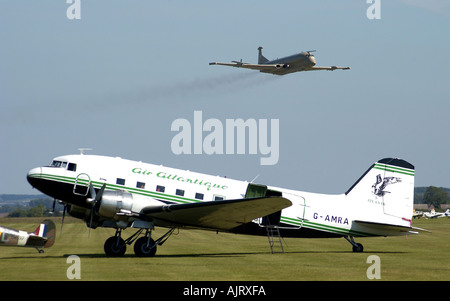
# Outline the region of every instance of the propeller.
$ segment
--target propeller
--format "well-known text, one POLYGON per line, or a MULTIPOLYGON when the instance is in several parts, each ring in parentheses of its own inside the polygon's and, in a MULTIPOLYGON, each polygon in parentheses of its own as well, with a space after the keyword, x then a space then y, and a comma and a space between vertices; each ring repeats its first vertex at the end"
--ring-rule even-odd
POLYGON ((90 216, 89 230, 89 234, 88 234, 90 237, 90 230, 92 227, 93 219, 95 212, 94 212, 96 205, 100 203, 102 198, 102 196, 106 187, 106 183, 105 182, 97 194, 91 182, 89 186, 90 195, 91 197, 87 199, 88 202, 92 204, 90 216))
POLYGON ((56 202, 56 198, 54 198, 54 199, 51 212, 49 213, 54 214, 55 210, 56 202))
POLYGON ((61 223, 61 234, 62 236, 62 231, 64 222, 65 214, 67 210, 67 204, 65 203, 64 202, 63 211, 61 223))

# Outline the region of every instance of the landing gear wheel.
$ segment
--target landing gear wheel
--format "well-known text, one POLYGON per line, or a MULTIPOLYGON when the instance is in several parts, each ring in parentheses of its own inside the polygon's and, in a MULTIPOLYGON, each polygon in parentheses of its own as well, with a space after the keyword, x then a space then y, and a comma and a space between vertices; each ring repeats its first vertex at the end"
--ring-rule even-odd
POLYGON ((151 257, 155 256, 157 248, 154 240, 150 238, 150 241, 148 237, 142 237, 138 239, 137 239, 134 245, 134 251, 136 256, 141 257, 151 257))
POLYGON ((105 253, 107 256, 116 257, 120 257, 124 255, 126 251, 126 245, 123 239, 119 237, 116 236, 112 236, 105 241, 104 248, 105 253))
POLYGON ((363 245, 359 243, 356 243, 356 246, 353 246, 353 252, 363 252, 363 245))
POLYGON ((354 251, 352 252, 363 252, 363 245, 355 242, 352 236, 344 236, 345 239, 353 246, 352 250, 354 251))

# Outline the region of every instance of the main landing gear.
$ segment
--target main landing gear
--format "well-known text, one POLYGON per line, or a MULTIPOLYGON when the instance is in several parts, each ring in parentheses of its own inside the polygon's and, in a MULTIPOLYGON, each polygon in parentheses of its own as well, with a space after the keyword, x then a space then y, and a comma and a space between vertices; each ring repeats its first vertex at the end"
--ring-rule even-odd
POLYGON ((353 252, 363 252, 363 245, 359 243, 356 243, 351 235, 350 237, 348 236, 344 236, 345 239, 351 244, 352 244, 353 248, 353 252))
POLYGON ((172 228, 161 237, 155 241, 151 237, 151 229, 140 229, 135 233, 125 240, 121 238, 122 229, 116 229, 115 235, 111 237, 106 240, 104 246, 104 250, 106 255, 112 257, 120 257, 124 255, 126 251, 126 245, 131 245, 134 241, 134 251, 136 256, 141 257, 152 257, 156 255, 157 245, 162 245, 170 236, 176 228, 172 228), (138 236, 145 230, 145 234, 142 238, 138 236))

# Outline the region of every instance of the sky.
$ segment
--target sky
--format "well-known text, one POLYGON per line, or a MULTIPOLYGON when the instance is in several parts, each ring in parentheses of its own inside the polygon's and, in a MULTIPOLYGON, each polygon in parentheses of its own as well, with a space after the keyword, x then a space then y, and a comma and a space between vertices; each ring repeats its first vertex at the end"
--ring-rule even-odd
MULTIPOLYGON (((373 1, 360 0, 326 1, 157 1, 79 0, 79 9, 73 11, 72 1, 0 0, 0 194, 18 194, 39 193, 26 182, 26 174, 32 168, 49 164, 55 156, 79 153, 78 148, 91 148, 90 154, 114 156, 279 187, 320 193, 343 193, 361 176, 372 163, 386 157, 403 158, 415 166, 415 186, 450 187, 450 114, 450 35, 450 3, 445 0, 421 1, 417 0, 373 1), (172 147, 173 138, 180 132, 172 130, 172 124, 182 119, 194 126, 195 112, 201 112, 200 125, 211 119, 218 121, 225 127, 227 120, 279 121, 279 130, 266 133, 269 141, 278 141, 278 160, 272 165, 261 165, 262 148, 252 155, 248 150, 243 154, 176 154, 172 147), (229 62, 235 59, 256 64, 259 45, 269 60, 313 49, 318 66, 350 66, 352 70, 301 72, 279 76, 223 66, 210 66, 209 61, 229 62), (377 19, 369 18, 370 12, 379 14, 377 19)), ((201 129, 204 138, 210 133, 201 129)))

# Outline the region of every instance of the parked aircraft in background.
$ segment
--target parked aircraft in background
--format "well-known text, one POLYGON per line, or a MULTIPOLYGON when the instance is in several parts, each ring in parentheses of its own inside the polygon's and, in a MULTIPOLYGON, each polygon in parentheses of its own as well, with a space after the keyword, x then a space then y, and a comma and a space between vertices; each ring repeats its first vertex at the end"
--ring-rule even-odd
POLYGON ((429 212, 422 213, 425 218, 435 218, 446 217, 450 217, 450 209, 448 209, 444 212, 436 212, 434 209, 429 212))
POLYGON ((322 67, 316 66, 316 61, 314 55, 310 53, 316 50, 300 52, 300 53, 270 61, 262 55, 262 51, 263 47, 259 47, 258 64, 245 63, 241 61, 232 61, 232 63, 211 62, 209 65, 219 65, 258 70, 265 73, 269 73, 277 75, 282 75, 302 71, 307 71, 324 70, 333 71, 338 69, 345 70, 351 69, 348 67, 339 67, 335 66, 327 67, 322 67))
POLYGON ((34 232, 27 233, 27 232, 21 230, 17 230, 2 226, 0 226, 0 246, 32 247, 36 248, 40 254, 44 252, 41 248, 47 248, 51 247, 54 243, 56 234, 56 230, 54 222, 50 220, 44 220, 37 228, 34 232))
POLYGON ((423 215, 424 213, 421 211, 419 211, 413 210, 413 218, 418 218, 420 219, 423 215))
POLYGON ((354 237, 386 236, 412 234, 418 234, 411 224, 414 196, 414 166, 402 159, 386 158, 373 164, 346 193, 335 195, 318 194, 252 183, 198 173, 114 157, 81 154, 56 157, 49 166, 37 167, 28 172, 27 179, 31 185, 47 195, 64 202, 70 215, 84 220, 89 228, 108 227, 116 230, 116 234, 105 241, 104 249, 108 256, 123 256, 127 245, 134 243, 134 251, 137 256, 154 256, 158 245, 162 245, 177 227, 192 228, 256 235, 268 235, 271 249, 281 237, 343 237, 352 244, 354 252, 363 252, 362 245, 354 241, 354 237), (166 234, 154 241, 151 237, 151 232, 156 226, 169 228, 166 234), (136 233, 125 240, 121 238, 122 230, 129 227, 137 229, 136 233))

